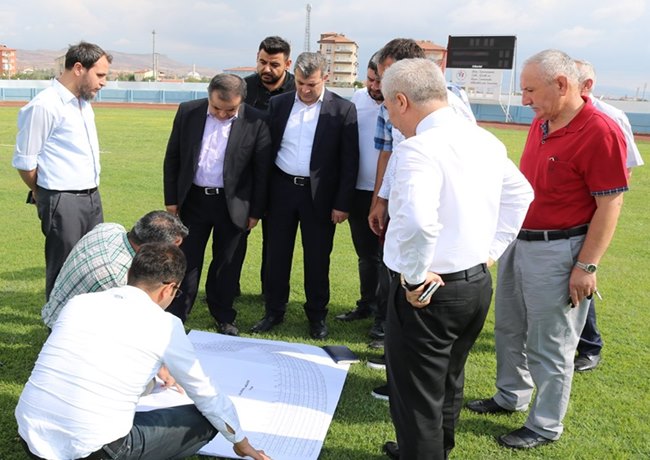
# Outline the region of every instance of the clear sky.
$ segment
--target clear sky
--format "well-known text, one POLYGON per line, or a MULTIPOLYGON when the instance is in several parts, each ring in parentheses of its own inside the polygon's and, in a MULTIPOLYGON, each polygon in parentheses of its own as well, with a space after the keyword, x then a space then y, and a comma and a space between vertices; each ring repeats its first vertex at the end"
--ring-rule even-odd
MULTIPOLYGON (((517 76, 521 62, 537 51, 548 48, 558 48, 577 58, 589 60, 594 64, 598 75, 597 94, 640 95, 647 84, 646 98, 650 98, 650 2, 645 0, 452 0, 311 0, 311 51, 317 50, 320 32, 341 32, 359 44, 360 80, 365 76, 365 65, 372 54, 390 39, 397 37, 428 39, 446 47, 448 35, 517 35, 517 76)), ((152 30, 156 30, 156 51, 181 62, 217 69, 254 65, 257 47, 263 37, 278 34, 291 42, 293 57, 304 50, 307 1, 187 0, 3 0, 0 4, 0 43, 19 49, 62 49, 82 39, 96 43, 108 50, 136 53, 152 53, 152 30)))

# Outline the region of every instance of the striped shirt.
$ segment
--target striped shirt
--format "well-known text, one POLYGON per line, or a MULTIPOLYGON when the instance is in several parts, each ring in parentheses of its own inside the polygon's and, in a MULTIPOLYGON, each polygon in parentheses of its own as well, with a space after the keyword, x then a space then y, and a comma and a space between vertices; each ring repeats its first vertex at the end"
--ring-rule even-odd
POLYGON ((127 237, 127 233, 123 226, 113 223, 105 223, 98 225, 76 244, 66 260, 57 278, 49 299, 42 310, 42 317, 46 325, 52 328, 65 304, 73 297, 80 294, 106 290, 110 288, 125 285, 127 281, 127 273, 131 265, 135 252, 127 237))

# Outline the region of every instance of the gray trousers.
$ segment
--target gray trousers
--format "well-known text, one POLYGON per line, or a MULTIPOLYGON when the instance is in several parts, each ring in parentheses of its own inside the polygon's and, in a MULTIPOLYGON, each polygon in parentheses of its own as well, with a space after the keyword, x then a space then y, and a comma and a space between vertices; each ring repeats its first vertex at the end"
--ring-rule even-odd
POLYGON ((49 190, 38 187, 36 204, 42 232, 45 237, 46 292, 46 299, 48 300, 58 274, 67 257, 76 243, 99 223, 103 222, 103 213, 100 195, 98 191, 91 193, 74 193, 49 190))
POLYGON ((497 394, 493 397, 499 405, 509 410, 525 410, 531 402, 534 387, 537 391, 524 426, 545 437, 555 440, 559 438, 563 430, 562 421, 567 411, 574 368, 574 354, 587 316, 589 300, 585 299, 575 308, 569 307, 569 277, 585 237, 578 236, 573 238, 551 241, 530 241, 515 240, 499 260, 497 286, 495 300, 495 335, 497 359, 497 394))

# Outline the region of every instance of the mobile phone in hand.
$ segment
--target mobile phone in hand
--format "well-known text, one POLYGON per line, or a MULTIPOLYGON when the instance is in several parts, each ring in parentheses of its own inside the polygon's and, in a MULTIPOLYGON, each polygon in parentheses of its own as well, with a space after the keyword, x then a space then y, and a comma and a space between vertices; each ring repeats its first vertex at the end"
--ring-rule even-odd
POLYGON ((426 287, 424 291, 418 298, 418 302, 423 302, 433 295, 440 286, 440 283, 434 282, 432 282, 426 287))

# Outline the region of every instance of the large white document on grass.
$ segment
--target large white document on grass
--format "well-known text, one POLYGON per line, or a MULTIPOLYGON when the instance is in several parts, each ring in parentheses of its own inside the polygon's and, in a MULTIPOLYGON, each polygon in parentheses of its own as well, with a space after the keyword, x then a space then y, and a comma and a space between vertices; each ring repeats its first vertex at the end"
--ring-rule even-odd
MULTIPOLYGON (((205 371, 232 400, 237 409, 242 427, 254 447, 262 449, 274 460, 317 460, 340 396, 348 370, 349 364, 337 364, 319 347, 302 344, 228 336, 200 331, 190 331, 189 337, 195 348, 199 359, 205 371)), ((191 403, 190 399, 173 390, 157 391, 141 399, 137 410, 145 410, 191 403)), ((201 450, 200 454, 230 458, 237 458, 232 449, 232 444, 219 435, 201 450)))

